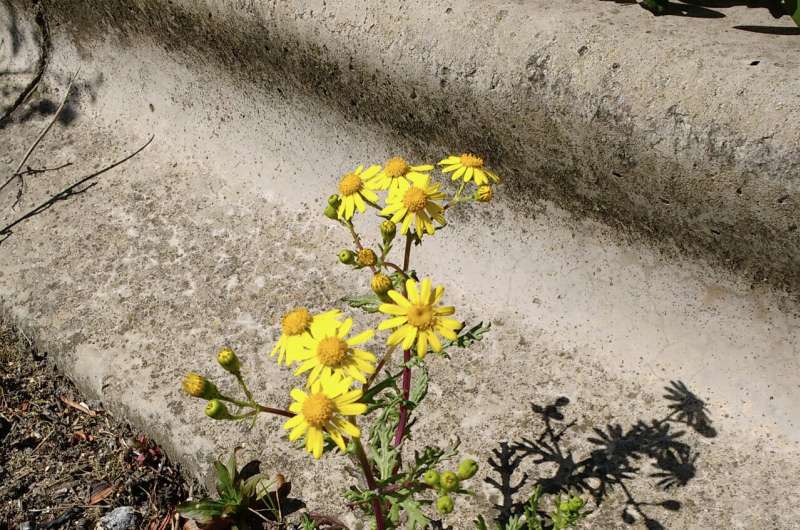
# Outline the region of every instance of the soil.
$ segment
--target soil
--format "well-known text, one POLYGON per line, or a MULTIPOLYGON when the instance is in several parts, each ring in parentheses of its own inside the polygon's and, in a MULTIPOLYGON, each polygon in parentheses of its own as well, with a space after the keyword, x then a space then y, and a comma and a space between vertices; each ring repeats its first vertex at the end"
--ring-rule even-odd
POLYGON ((100 402, 84 400, 72 383, 56 371, 48 362, 46 352, 38 351, 25 333, 0 315, 0 530, 69 528, 94 529, 100 517, 117 507, 130 506, 138 515, 138 527, 150 530, 176 528, 179 523, 173 507, 187 498, 194 487, 185 480, 177 466, 172 465, 156 444, 104 410, 100 402))

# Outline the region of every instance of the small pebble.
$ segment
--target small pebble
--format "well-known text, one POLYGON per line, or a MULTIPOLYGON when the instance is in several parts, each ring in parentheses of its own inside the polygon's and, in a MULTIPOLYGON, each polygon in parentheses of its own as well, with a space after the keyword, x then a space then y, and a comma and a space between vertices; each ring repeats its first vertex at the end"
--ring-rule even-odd
POLYGON ((125 506, 116 508, 101 518, 95 530, 135 530, 137 526, 138 516, 134 509, 129 506, 125 506))

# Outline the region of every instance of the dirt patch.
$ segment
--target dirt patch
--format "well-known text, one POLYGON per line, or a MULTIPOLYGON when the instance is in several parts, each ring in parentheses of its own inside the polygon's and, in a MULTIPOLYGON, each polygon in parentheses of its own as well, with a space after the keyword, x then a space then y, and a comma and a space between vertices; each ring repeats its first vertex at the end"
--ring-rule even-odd
POLYGON ((178 467, 171 464, 156 444, 104 410, 101 402, 84 400, 72 383, 56 371, 47 361, 47 352, 37 351, 32 340, 0 314, 0 530, 23 528, 93 528, 101 517, 115 508, 125 506, 133 508, 138 520, 136 528, 168 529, 174 520, 174 506, 188 497, 193 487, 185 482, 178 467))

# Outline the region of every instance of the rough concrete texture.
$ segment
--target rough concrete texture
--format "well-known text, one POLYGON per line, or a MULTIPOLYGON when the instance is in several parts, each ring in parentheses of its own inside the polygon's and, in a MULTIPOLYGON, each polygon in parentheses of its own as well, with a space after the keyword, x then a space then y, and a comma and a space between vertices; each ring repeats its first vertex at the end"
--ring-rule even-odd
MULTIPOLYGON (((76 2, 64 2, 55 22, 53 60, 39 98, 58 101, 69 74, 80 64, 80 98, 71 105, 72 120, 56 126, 30 161, 34 167, 74 161, 74 168, 29 178, 18 210, 9 210, 15 190, 3 192, 3 222, 11 219, 69 183, 139 147, 153 133, 156 141, 137 158, 100 178, 97 186, 27 221, 0 248, 0 295, 22 322, 34 328, 65 370, 90 392, 155 435, 175 456, 200 474, 212 458, 238 444, 293 479, 296 493, 317 510, 337 513, 336 493, 350 482, 338 457, 315 463, 288 447, 278 422, 265 417, 254 429, 203 421, 201 405, 183 396, 177 386, 182 373, 193 368, 225 381, 211 354, 224 343, 240 351, 263 401, 284 404, 293 379, 265 356, 276 338, 278 316, 296 303, 324 309, 349 291, 366 289, 367 275, 345 274, 334 255, 348 240, 318 213, 339 176, 364 160, 379 162, 397 153, 425 161, 468 146, 488 148, 509 178, 490 208, 471 206, 453 215, 450 226, 414 255, 413 265, 443 283, 465 320, 490 319, 494 326, 488 341, 447 361, 431 359, 433 389, 423 411, 416 444, 461 436, 464 451, 484 463, 480 476, 499 478, 485 462, 500 443, 538 437, 545 425, 529 404, 547 405, 566 395, 565 422, 577 420, 560 443, 580 460, 597 448, 594 429, 617 423, 624 430, 670 413, 662 388, 677 379, 707 401, 715 436, 686 427, 680 440, 692 449, 683 484, 663 492, 652 459, 643 458, 626 488, 640 502, 680 501, 679 510, 643 505, 643 511, 669 528, 794 528, 798 519, 799 381, 797 302, 774 288, 731 272, 713 256, 688 256, 630 236, 627 222, 648 216, 681 245, 704 240, 700 228, 714 214, 748 230, 725 232, 718 242, 724 254, 750 241, 744 261, 769 257, 778 273, 796 249, 786 233, 754 243, 759 230, 789 213, 763 198, 793 185, 778 163, 789 158, 787 138, 758 153, 756 141, 729 142, 738 132, 759 130, 761 99, 734 95, 731 87, 746 86, 749 94, 778 97, 767 81, 786 87, 786 117, 797 112, 787 58, 777 59, 781 41, 737 33, 736 39, 787 68, 771 66, 772 77, 731 69, 728 81, 708 77, 744 47, 693 73, 697 89, 674 92, 675 104, 692 108, 692 121, 662 132, 663 143, 643 150, 639 125, 663 103, 657 94, 647 109, 643 93, 625 92, 636 112, 616 124, 613 112, 581 128, 573 118, 604 99, 572 101, 566 85, 533 79, 512 108, 497 112, 514 92, 514 80, 503 76, 491 90, 481 69, 513 65, 530 39, 547 44, 546 79, 572 71, 573 83, 606 83, 626 91, 651 81, 663 60, 642 64, 607 43, 625 43, 645 27, 688 37, 697 20, 658 19, 604 2, 578 2, 596 15, 580 34, 549 39, 558 22, 575 29, 584 13, 566 19, 561 9, 537 2, 499 7, 484 7, 482 20, 465 16, 465 4, 455 2, 428 17, 440 31, 401 32, 400 17, 423 16, 432 8, 407 2, 394 18, 378 18, 374 5, 346 18, 348 2, 312 10, 304 4, 216 3, 210 28, 196 16, 197 34, 179 33, 195 27, 142 1, 125 17, 113 17, 116 1, 96 6, 94 21, 83 18, 76 2), (615 139, 636 167, 659 167, 634 184, 624 170, 612 185, 606 171, 622 152, 599 150, 598 138, 615 139), (231 46, 234 37, 244 43, 286 41, 285 65, 271 48, 256 72, 243 69, 260 57, 252 46, 231 46), (618 60, 626 78, 579 77, 581 56, 594 68, 618 60), (574 213, 591 198, 619 217, 613 226, 574 213), (497 41, 491 62, 472 52, 496 31, 514 32, 523 19, 528 30, 497 41), (756 159, 762 165, 760 175, 739 182, 760 204, 728 196, 730 180, 745 176, 756 159), (735 156, 712 156, 703 124, 718 119, 715 139, 735 156), (670 182, 674 211, 650 204, 649 197, 670 182), (362 48, 352 69, 331 61, 358 41, 362 48), (754 106, 748 113, 713 113, 707 101, 754 106), (465 56, 480 66, 473 76, 454 75, 465 56), (455 16, 469 26, 459 36, 445 30, 455 16), (578 47, 602 38, 602 51, 577 54, 578 47), (254 18, 236 33, 229 29, 249 8, 254 18), (133 31, 144 16, 150 17, 151 37, 133 31), (491 125, 482 139, 473 126, 484 118, 491 125), (717 99, 701 99, 710 84, 721 92, 717 99), (470 110, 457 127, 448 127, 468 104, 470 110), (426 67, 450 64, 447 77, 426 67), (346 88, 356 104, 338 105, 346 88), (158 31, 171 27, 177 38, 167 41, 158 31), (425 52, 411 58, 403 51, 412 46, 425 52), (544 135, 564 142, 536 144, 544 135), (542 94, 554 95, 537 113, 542 94), (629 126, 630 144, 617 134, 629 126), (389 55, 369 54, 371 43, 389 55), (311 73, 328 65, 327 76, 311 73)), ((46 121, 34 115, 1 131, 0 171, 7 176, 46 121)), ((586 525, 590 528, 621 528, 626 491, 618 485, 586 525)), ((466 529, 471 515, 504 501, 495 488, 476 479, 477 501, 447 523, 466 529)), ((534 466, 534 456, 523 460, 513 479, 552 475, 554 465, 534 466)), ((774 139, 787 133, 773 113, 774 139)), ((712 50, 734 38, 721 30, 712 50)), ((671 71, 670 84, 688 74, 681 68, 671 71)), ((682 54, 701 54, 695 41, 682 54)), ((746 13, 732 9, 729 24, 746 13)), ((671 44, 652 51, 658 58, 671 44)))
POLYGON ((739 25, 792 26, 791 19, 774 20, 765 9, 725 9, 726 18, 656 17, 632 3, 591 0, 556 2, 545 0, 490 2, 451 1, 444 4, 422 0, 395 2, 336 1, 174 0, 105 1, 98 5, 60 0, 51 4, 52 15, 81 45, 95 43, 99 35, 115 34, 124 46, 152 38, 191 62, 206 63, 212 56, 249 90, 260 90, 278 74, 286 75, 342 113, 370 117, 421 142, 483 151, 504 170, 519 202, 545 197, 572 211, 623 222, 657 238, 675 238, 681 246, 709 251, 728 264, 745 269, 753 279, 799 285, 800 233, 797 220, 800 123, 800 65, 794 36, 766 35, 733 29, 739 25))

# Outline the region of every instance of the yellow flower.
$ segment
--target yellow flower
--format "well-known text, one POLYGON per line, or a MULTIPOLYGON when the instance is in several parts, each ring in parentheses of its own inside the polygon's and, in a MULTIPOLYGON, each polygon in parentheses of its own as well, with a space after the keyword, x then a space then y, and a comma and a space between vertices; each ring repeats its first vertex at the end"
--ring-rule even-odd
POLYGON ((482 158, 470 153, 466 153, 459 156, 448 156, 437 164, 445 167, 441 170, 445 173, 453 172, 452 180, 457 180, 462 177, 465 183, 473 180, 477 186, 488 184, 491 181, 495 183, 499 182, 501 177, 484 167, 484 161, 482 158))
POLYGON ((387 343, 392 346, 402 343, 402 349, 410 349, 416 343, 416 350, 419 357, 425 357, 429 346, 433 352, 441 352, 442 346, 437 334, 449 340, 455 340, 462 325, 459 321, 446 317, 456 312, 453 306, 438 306, 445 289, 439 285, 431 293, 431 280, 427 278, 420 283, 419 291, 417 282, 411 279, 406 281, 407 298, 397 291, 391 289, 388 294, 395 304, 383 304, 378 307, 381 312, 393 316, 379 324, 379 330, 398 328, 387 338, 387 343))
POLYGON ((429 184, 429 175, 414 174, 409 176, 409 182, 402 182, 394 192, 390 192, 387 198, 387 206, 381 211, 381 215, 392 215, 391 221, 397 223, 402 222, 401 233, 407 234, 413 221, 416 221, 415 225, 417 234, 421 237, 424 233, 433 234, 435 230, 432 220, 437 220, 441 225, 445 223, 442 206, 433 201, 444 199, 445 194, 439 191, 439 184, 429 184))
POLYGON ((367 409, 366 405, 357 401, 363 396, 360 389, 350 389, 350 379, 331 375, 323 375, 311 386, 309 394, 298 388, 293 389, 290 395, 294 401, 288 409, 297 415, 284 423, 283 428, 290 430, 289 440, 293 442, 305 434, 305 449, 317 459, 321 457, 324 447, 324 436, 326 432, 342 451, 347 451, 343 435, 353 438, 360 438, 360 431, 357 426, 343 416, 354 416, 363 414, 367 409))
POLYGON ((376 203, 379 197, 371 190, 375 188, 374 178, 380 170, 380 166, 374 165, 364 170, 362 165, 355 169, 355 171, 344 176, 339 182, 340 202, 337 211, 338 219, 347 220, 352 219, 355 209, 362 213, 366 210, 366 205, 365 201, 376 203))
POLYGON ((320 322, 337 322, 340 314, 339 310, 333 310, 313 316, 310 313, 307 308, 301 307, 293 310, 284 315, 281 322, 281 334, 277 343, 271 352, 271 356, 278 354, 278 364, 283 363, 285 358, 287 366, 291 363, 291 357, 293 352, 302 350, 303 346, 308 343, 311 338, 310 332, 312 324, 320 322))
POLYGON ((294 375, 299 375, 311 369, 306 386, 311 386, 322 377, 334 375, 357 380, 366 384, 365 374, 374 374, 376 357, 368 351, 354 347, 371 339, 375 333, 372 329, 366 330, 351 338, 346 338, 354 322, 349 318, 342 323, 332 320, 311 324, 311 340, 306 343, 304 349, 296 351, 291 359, 300 363, 294 375))
POLYGON ((421 165, 411 166, 402 157, 393 157, 387 161, 385 165, 375 177, 374 181, 375 189, 387 190, 394 193, 404 183, 409 183, 408 178, 413 175, 419 175, 424 176, 435 167, 431 165, 421 165))

